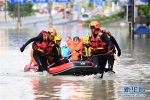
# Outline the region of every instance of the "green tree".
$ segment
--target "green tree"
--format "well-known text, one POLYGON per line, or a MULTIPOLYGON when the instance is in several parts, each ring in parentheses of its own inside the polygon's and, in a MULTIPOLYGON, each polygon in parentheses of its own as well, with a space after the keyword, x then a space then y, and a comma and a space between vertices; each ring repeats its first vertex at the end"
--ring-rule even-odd
MULTIPOLYGON (((23 17, 30 16, 35 14, 35 12, 37 11, 32 9, 33 5, 33 3, 29 2, 26 4, 20 4, 20 13, 21 17, 23 17)), ((13 18, 17 17, 18 15, 18 4, 12 4, 8 2, 8 8, 9 16, 13 18)))
POLYGON ((139 6, 138 7, 138 14, 141 15, 145 15, 147 19, 147 24, 146 22, 147 26, 150 25, 150 14, 149 5, 141 5, 139 6))
POLYGON ((150 12, 150 0, 148 0, 148 6, 150 12))
POLYGON ((89 10, 93 10, 94 8, 94 3, 93 2, 89 2, 88 4, 88 8, 89 10))

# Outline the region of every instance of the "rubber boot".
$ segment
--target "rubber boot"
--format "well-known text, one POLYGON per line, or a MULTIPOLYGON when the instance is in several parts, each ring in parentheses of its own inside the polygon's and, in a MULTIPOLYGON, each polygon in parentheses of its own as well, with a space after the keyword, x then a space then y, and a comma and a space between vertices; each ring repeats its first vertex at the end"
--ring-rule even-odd
POLYGON ((103 77, 104 71, 102 71, 101 74, 100 78, 102 79, 103 77))
POLYGON ((109 68, 105 68, 105 72, 107 72, 111 70, 109 68))
POLYGON ((97 70, 97 65, 95 65, 93 69, 93 77, 96 78, 97 70))
POLYGON ((43 68, 41 64, 40 64, 38 69, 37 72, 43 72, 43 68))
POLYGON ((110 73, 111 72, 115 73, 116 72, 112 70, 114 69, 110 69, 110 73))

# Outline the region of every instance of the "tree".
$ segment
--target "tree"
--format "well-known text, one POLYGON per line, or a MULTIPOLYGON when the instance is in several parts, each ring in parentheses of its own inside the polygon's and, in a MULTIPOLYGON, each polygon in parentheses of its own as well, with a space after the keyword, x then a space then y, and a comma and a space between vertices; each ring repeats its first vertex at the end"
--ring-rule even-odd
POLYGON ((147 24, 146 22, 147 26, 150 25, 150 14, 149 5, 141 5, 139 6, 138 7, 138 14, 141 15, 145 15, 147 19, 147 24))
POLYGON ((148 6, 150 12, 150 0, 148 0, 148 6))
MULTIPOLYGON (((35 14, 36 10, 34 10, 32 9, 33 5, 31 2, 26 3, 28 4, 20 4, 20 13, 21 17, 23 17, 30 16, 35 14)), ((12 4, 8 2, 8 8, 9 16, 13 18, 17 17, 18 15, 18 4, 12 4)))
MULTIPOLYGON (((141 15, 145 15, 147 19, 147 23, 146 24, 147 26, 150 25, 150 0, 148 0, 148 5, 142 5, 138 6, 138 14, 141 15)), ((115 4, 117 4, 118 0, 115 0, 115 4)), ((125 10, 124 15, 126 11, 126 10, 127 9, 123 8, 125 10)))
POLYGON ((89 10, 93 10, 94 8, 94 3, 93 2, 89 2, 88 4, 88 8, 89 10))

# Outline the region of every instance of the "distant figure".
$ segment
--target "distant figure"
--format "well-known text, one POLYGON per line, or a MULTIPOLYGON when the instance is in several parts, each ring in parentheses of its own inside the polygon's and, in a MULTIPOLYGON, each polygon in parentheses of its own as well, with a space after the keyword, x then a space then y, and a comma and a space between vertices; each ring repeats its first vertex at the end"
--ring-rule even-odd
POLYGON ((35 27, 37 23, 35 21, 34 23, 34 27, 35 27))
POLYGON ((120 26, 125 26, 126 24, 127 23, 121 22, 117 24, 120 26))

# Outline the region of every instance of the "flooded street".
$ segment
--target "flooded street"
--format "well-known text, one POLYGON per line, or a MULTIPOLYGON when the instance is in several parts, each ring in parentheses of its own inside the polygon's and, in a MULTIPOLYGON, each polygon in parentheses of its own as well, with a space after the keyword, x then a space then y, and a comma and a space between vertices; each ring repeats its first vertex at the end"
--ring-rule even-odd
MULTIPOLYGON (((114 64, 114 71, 117 73, 113 74, 105 73, 103 79, 94 78, 91 76, 53 76, 45 74, 41 75, 37 73, 31 72, 24 72, 24 68, 26 64, 28 64, 30 60, 30 56, 31 44, 26 47, 23 53, 20 52, 20 47, 29 39, 33 37, 38 35, 41 30, 48 30, 49 28, 48 23, 42 23, 34 25, 30 24, 31 25, 23 25, 23 28, 20 30, 15 29, 14 27, 4 28, 0 28, 0 100, 150 100, 150 36, 148 39, 145 35, 141 38, 135 36, 135 40, 133 41, 130 40, 127 26, 122 27, 118 26, 110 27, 102 27, 102 29, 105 29, 111 32, 118 42, 122 53, 120 58, 119 56, 119 65, 114 64), (145 91, 141 93, 139 91, 135 91, 135 94, 143 94, 146 96, 136 97, 126 97, 125 94, 127 93, 132 94, 133 91, 125 91, 125 87, 130 87, 130 89, 134 87, 140 88, 145 87, 145 91)), ((90 33, 90 30, 86 28, 78 28, 77 23, 71 23, 73 24, 59 25, 52 26, 57 29, 57 33, 63 36, 63 40, 61 45, 65 45, 65 38, 68 36, 75 37, 73 36, 78 36, 82 38, 86 34, 90 33)))

